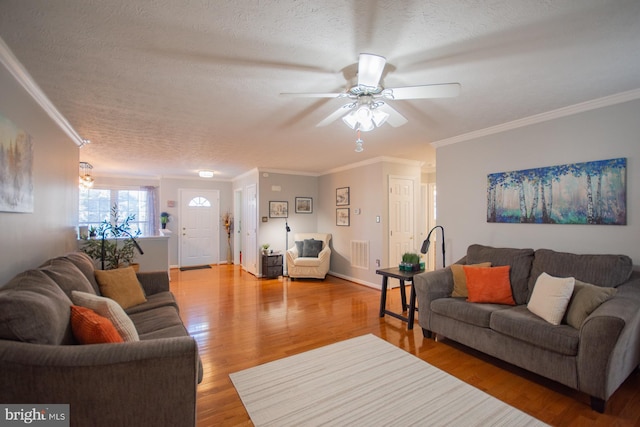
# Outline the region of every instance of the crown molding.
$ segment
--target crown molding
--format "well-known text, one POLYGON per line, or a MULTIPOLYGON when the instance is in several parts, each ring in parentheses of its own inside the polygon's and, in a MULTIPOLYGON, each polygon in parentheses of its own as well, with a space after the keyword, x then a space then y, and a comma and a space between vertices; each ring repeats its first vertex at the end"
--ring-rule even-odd
POLYGON ((640 89, 632 90, 584 102, 538 114, 521 119, 467 133, 437 141, 432 142, 431 145, 437 148, 503 132, 576 114, 635 100, 640 98, 640 89))
POLYGON ((384 162, 404 164, 414 166, 422 167, 424 162, 413 160, 397 158, 384 156, 377 157, 354 163, 332 169, 324 172, 319 175, 327 175, 344 171, 361 167, 373 164, 384 162))
POLYGON ((11 74, 33 99, 47 114, 69 137, 78 147, 82 147, 86 143, 46 96, 3 40, 0 37, 0 61, 11 74))

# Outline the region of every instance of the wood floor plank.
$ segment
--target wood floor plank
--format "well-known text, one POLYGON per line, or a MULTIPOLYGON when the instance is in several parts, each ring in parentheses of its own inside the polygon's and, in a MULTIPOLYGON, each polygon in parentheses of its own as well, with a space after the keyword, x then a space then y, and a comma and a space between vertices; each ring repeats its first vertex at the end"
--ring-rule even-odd
MULTIPOLYGON (((230 373, 357 336, 372 333, 501 400, 549 424, 556 426, 635 426, 640 420, 640 374, 637 370, 609 400, 605 415, 590 410, 588 396, 485 355, 446 339, 438 341, 423 339, 419 325, 409 332, 404 322, 389 316, 378 318, 380 291, 330 276, 323 280, 259 279, 234 265, 219 265, 208 269, 188 271, 171 270, 171 288, 176 296, 185 325, 198 342, 204 369, 204 380, 198 387, 197 411, 198 427, 219 426, 251 426, 250 419, 229 378, 230 373)), ((398 288, 388 291, 387 308, 396 311, 401 306, 398 288)))

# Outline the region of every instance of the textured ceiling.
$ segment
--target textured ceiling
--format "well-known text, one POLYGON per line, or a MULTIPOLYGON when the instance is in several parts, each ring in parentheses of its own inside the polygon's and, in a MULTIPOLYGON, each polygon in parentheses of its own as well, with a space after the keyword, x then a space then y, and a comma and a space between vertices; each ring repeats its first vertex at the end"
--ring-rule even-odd
POLYGON ((422 161, 426 168, 433 167, 436 153, 429 143, 598 98, 640 88, 640 0, 423 0, 419 1, 271 0, 198 1, 148 0, 1 0, 0 5, 0 36, 48 97, 81 136, 93 142, 81 149, 80 158, 93 164, 95 175, 192 176, 200 169, 214 169, 222 179, 233 178, 255 167, 320 174, 338 167, 382 156, 422 161), (344 90, 353 75, 360 52, 380 54, 389 60, 383 83, 388 87, 460 81, 462 88, 459 98, 400 101, 391 104, 410 121, 400 128, 384 127, 363 134, 365 152, 354 153, 356 134, 339 120, 324 128, 314 126, 344 103, 338 99, 281 98, 280 92, 330 92, 344 90))

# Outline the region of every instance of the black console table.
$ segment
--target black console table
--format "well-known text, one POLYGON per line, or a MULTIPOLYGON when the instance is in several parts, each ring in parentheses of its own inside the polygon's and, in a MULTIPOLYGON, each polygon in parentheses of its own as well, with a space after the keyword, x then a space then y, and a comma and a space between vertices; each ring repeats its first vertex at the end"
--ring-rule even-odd
POLYGON ((404 321, 408 322, 408 330, 413 329, 416 308, 416 297, 415 288, 413 282, 413 277, 417 274, 424 272, 424 270, 414 271, 407 271, 401 270, 397 267, 389 268, 376 270, 376 273, 383 276, 382 283, 380 307, 379 316, 382 318, 386 314, 404 321), (400 283, 400 288, 402 308, 403 312, 408 310, 408 316, 393 312, 386 309, 386 301, 389 276, 390 277, 398 279, 400 283), (405 285, 405 281, 411 282, 409 305, 407 303, 405 285))

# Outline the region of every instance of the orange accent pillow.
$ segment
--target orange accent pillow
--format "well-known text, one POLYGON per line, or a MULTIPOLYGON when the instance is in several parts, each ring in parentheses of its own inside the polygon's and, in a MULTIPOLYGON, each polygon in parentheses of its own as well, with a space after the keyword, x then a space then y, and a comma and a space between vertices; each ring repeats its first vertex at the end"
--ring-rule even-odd
POLYGON ((77 341, 83 344, 117 343, 124 342, 123 339, 116 329, 112 322, 108 319, 96 313, 92 310, 84 307, 71 305, 71 324, 73 334, 77 341))
POLYGON ((510 266, 486 267, 465 266, 463 266, 466 278, 468 293, 468 302, 479 303, 493 303, 509 305, 516 305, 512 295, 512 291, 510 281, 510 266))

